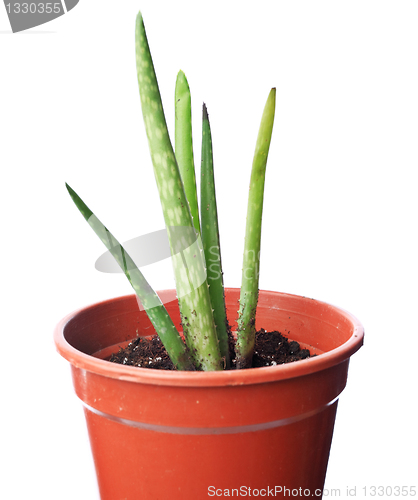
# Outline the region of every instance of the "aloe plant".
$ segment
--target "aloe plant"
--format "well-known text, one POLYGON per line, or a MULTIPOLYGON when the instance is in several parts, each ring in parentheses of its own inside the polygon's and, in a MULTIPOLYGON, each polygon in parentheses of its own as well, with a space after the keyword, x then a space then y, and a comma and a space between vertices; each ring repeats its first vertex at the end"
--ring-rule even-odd
POLYGON ((203 245, 207 267, 207 275, 212 306, 214 310, 214 317, 221 354, 225 362, 225 367, 229 369, 230 365, 228 330, 228 323, 226 312, 220 247, 218 222, 213 165, 212 139, 209 118, 205 104, 203 104, 202 129, 201 181, 201 229, 203 245))
POLYGON ((274 121, 275 109, 276 90, 274 87, 270 92, 263 113, 255 150, 251 175, 247 213, 245 242, 242 273, 242 277, 236 348, 237 362, 237 367, 242 368, 251 366, 256 331, 255 324, 256 309, 258 300, 260 260, 261 229, 264 193, 265 174, 274 121))
POLYGON ((207 370, 220 370, 222 366, 206 275, 206 270, 200 238, 195 238, 191 231, 185 235, 187 246, 182 253, 182 258, 178 257, 178 243, 169 228, 175 227, 194 228, 192 217, 180 173, 169 136, 157 80, 141 13, 138 13, 136 24, 136 51, 137 73, 144 121, 156 180, 171 248, 174 273, 184 334, 193 359, 198 367, 207 370))
MULTIPOLYGON (((153 62, 141 13, 136 18, 136 65, 142 111, 156 181, 169 240, 184 338, 184 342, 160 300, 124 248, 69 186, 67 188, 76 206, 119 264, 142 303, 154 327, 174 364, 181 370, 220 370, 232 367, 229 355, 229 328, 226 314, 213 166, 212 139, 207 108, 203 105, 202 138, 200 219, 198 205, 193 150, 190 88, 185 75, 181 70, 177 76, 175 95, 175 153, 170 140, 153 62)), ((261 226, 265 172, 274 119, 275 101, 275 89, 272 88, 265 107, 259 131, 253 163, 250 186, 236 349, 236 368, 251 367, 255 333, 255 318, 258 296, 258 279, 261 226)))
POLYGON ((194 366, 179 333, 160 299, 148 283, 143 275, 124 248, 107 228, 102 223, 89 208, 72 188, 66 183, 67 189, 76 206, 90 226, 113 256, 125 274, 140 300, 160 338, 172 361, 177 368, 183 370, 194 370, 194 366))
POLYGON ((200 234, 199 212, 198 208, 195 171, 194 164, 192 132, 191 100, 190 89, 185 75, 183 71, 179 71, 176 82, 175 95, 175 155, 184 187, 186 197, 188 201, 191 214, 196 232, 200 234))

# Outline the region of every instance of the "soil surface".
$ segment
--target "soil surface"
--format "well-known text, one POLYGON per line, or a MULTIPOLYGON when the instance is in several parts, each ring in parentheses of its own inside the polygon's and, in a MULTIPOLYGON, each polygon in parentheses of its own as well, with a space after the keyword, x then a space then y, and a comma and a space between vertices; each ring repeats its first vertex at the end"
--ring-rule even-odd
MULTIPOLYGON (((298 361, 311 357, 309 349, 301 349, 299 343, 294 341, 289 341, 287 337, 276 331, 266 332, 263 328, 256 333, 255 346, 252 367, 256 367, 271 366, 298 361)), ((147 368, 167 370, 176 370, 159 338, 157 336, 150 338, 145 338, 139 337, 131 342, 127 347, 121 349, 110 357, 109 361, 125 365, 135 366, 147 368)), ((234 339, 230 334, 230 352, 233 369, 235 364, 234 339)))

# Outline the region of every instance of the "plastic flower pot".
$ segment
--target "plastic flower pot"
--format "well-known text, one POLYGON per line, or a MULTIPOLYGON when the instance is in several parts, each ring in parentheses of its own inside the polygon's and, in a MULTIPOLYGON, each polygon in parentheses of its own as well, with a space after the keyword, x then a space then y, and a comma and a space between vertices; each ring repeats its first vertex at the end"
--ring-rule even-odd
MULTIPOLYGON (((336 307, 308 298, 276 292, 261 291, 257 313, 257 328, 280 331, 320 355, 290 364, 250 369, 219 372, 173 372, 125 366, 108 362, 106 358, 134 337, 153 335, 153 328, 144 311, 139 310, 135 295, 111 299, 74 312, 61 321, 55 330, 55 343, 60 354, 70 362, 75 390, 84 407, 101 498, 105 500, 126 499, 196 499, 224 495, 256 496, 294 496, 297 491, 320 497, 324 484, 339 394, 345 387, 350 356, 362 346, 364 333, 360 322, 350 314, 336 307)), ((163 291, 160 295, 175 323, 181 323, 174 291, 163 291)), ((230 322, 233 328, 239 296, 239 289, 225 289, 230 322)))

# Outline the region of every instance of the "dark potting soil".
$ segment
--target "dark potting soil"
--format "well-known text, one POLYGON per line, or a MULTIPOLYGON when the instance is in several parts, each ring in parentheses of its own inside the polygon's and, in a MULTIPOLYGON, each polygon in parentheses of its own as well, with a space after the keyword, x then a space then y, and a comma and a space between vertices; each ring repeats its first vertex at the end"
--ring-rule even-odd
MULTIPOLYGON (((258 367, 271 366, 298 361, 311 357, 309 349, 301 349, 299 343, 294 341, 289 341, 287 337, 276 331, 266 332, 263 328, 256 333, 255 347, 253 358, 252 367, 258 367)), ((151 338, 145 338, 139 337, 130 342, 129 345, 121 349, 110 357, 109 361, 120 364, 147 368, 167 370, 176 370, 158 336, 156 336, 151 338)), ((230 334, 230 352, 233 369, 235 364, 234 339, 230 334)))

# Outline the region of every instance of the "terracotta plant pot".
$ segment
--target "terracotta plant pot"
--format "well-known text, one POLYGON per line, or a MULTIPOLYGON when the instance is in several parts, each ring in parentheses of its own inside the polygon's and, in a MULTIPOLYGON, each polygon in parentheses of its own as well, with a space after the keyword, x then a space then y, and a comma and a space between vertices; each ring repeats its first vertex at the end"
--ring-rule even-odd
MULTIPOLYGON (((145 311, 140 311, 134 295, 108 300, 77 311, 63 319, 55 330, 55 342, 59 353, 71 363, 75 391, 83 403, 102 500, 171 499, 194 500, 207 497, 226 496, 295 496, 297 490, 319 498, 324 484, 339 394, 345 387, 350 356, 363 344, 363 327, 352 315, 331 305, 303 297, 273 292, 261 291, 257 314, 257 328, 280 331, 320 355, 298 362, 270 367, 220 372, 171 372, 123 366, 103 360, 138 335, 145 336, 154 333, 145 311)), ((239 289, 226 289, 226 299, 230 323, 234 327, 239 295, 239 289)), ((165 291, 160 294, 176 325, 181 323, 174 291, 165 291)))

